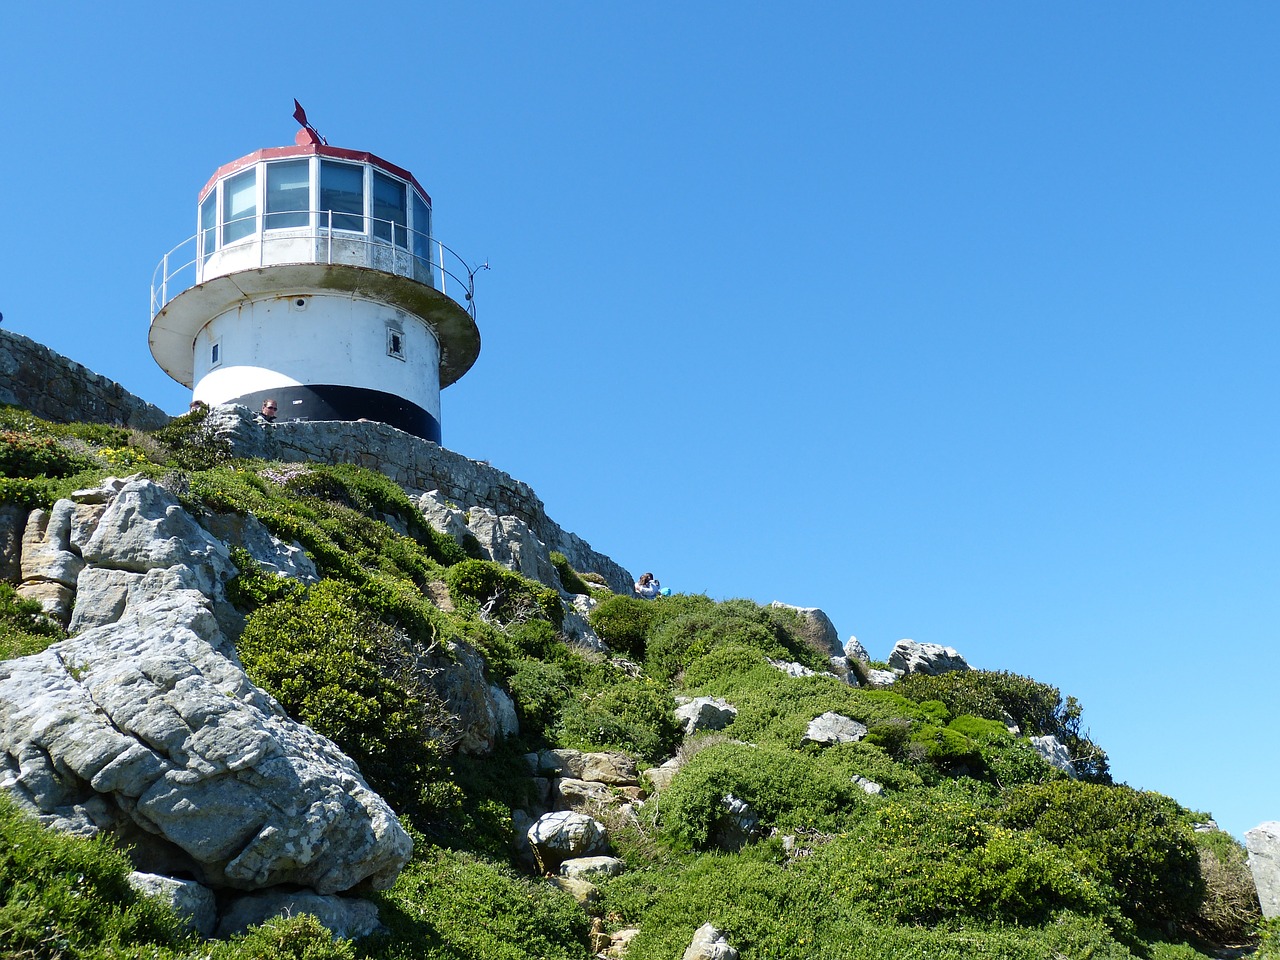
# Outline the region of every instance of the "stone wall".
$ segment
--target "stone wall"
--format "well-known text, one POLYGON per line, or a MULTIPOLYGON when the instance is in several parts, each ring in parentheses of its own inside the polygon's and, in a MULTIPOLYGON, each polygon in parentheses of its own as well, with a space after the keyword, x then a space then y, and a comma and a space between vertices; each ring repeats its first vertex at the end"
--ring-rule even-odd
POLYGON ((482 506, 501 516, 512 516, 524 521, 548 549, 563 553, 576 571, 600 573, 615 592, 631 593, 633 579, 630 573, 610 558, 594 550, 585 540, 563 529, 546 514, 545 506, 529 485, 484 462, 473 460, 428 441, 381 423, 365 421, 285 421, 266 425, 244 406, 229 405, 213 408, 207 423, 219 435, 229 440, 236 456, 295 462, 353 463, 382 473, 414 495, 434 490, 463 509, 482 506))
POLYGON ((0 329, 0 403, 19 406, 44 419, 55 422, 87 422, 131 427, 144 430, 156 429, 169 422, 170 417, 157 407, 133 395, 117 383, 99 375, 22 335, 0 329))

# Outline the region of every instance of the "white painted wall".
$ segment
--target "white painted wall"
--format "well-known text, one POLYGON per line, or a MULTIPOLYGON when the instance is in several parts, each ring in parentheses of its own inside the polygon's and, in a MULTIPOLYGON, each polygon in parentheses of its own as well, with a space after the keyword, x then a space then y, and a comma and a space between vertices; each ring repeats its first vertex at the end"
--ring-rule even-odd
POLYGON ((194 346, 194 398, 212 404, 222 403, 249 392, 299 384, 331 384, 374 389, 410 400, 440 420, 439 346, 432 332, 422 320, 377 302, 345 296, 307 293, 254 300, 215 317, 198 332, 194 346), (388 355, 388 326, 403 334, 403 361, 388 355), (220 364, 211 364, 212 344, 219 344, 220 364))

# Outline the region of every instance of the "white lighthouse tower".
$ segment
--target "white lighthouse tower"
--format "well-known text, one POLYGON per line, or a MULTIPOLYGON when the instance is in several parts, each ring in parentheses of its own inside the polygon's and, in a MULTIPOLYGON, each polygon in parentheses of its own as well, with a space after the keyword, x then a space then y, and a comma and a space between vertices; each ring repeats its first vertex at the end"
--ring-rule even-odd
POLYGON ((198 194, 197 234, 166 255, 153 276, 149 343, 154 358, 172 378, 193 389, 193 400, 211 404, 242 403, 257 411, 267 398, 276 400, 279 420, 376 420, 433 441, 440 441, 440 390, 465 374, 479 355, 480 339, 474 316, 472 270, 432 235, 430 197, 411 173, 370 153, 328 146, 298 107, 295 116, 302 125, 293 146, 261 149, 219 168, 198 194))

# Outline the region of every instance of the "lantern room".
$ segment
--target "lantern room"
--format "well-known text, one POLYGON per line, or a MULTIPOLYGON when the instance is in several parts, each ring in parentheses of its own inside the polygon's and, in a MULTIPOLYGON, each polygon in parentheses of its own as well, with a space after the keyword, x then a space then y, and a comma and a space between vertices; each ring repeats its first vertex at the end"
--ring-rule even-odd
POLYGON ((267 398, 276 401, 278 420, 376 420, 434 441, 440 441, 440 390, 459 379, 478 357, 480 340, 474 317, 473 270, 433 236, 431 198, 410 172, 370 153, 329 146, 303 119, 295 145, 258 150, 219 168, 197 195, 196 234, 165 255, 153 276, 150 344, 153 356, 171 377, 194 390, 192 399, 209 404, 242 403, 257 411, 267 398))

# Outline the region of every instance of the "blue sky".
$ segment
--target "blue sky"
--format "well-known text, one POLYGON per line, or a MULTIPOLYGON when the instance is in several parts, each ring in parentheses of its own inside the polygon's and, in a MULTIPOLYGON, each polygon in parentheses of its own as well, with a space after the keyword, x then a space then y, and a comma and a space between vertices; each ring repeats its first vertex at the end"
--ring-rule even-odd
POLYGON ((188 398, 149 358, 147 288, 159 257, 194 231, 196 193, 217 166, 258 148, 292 143, 294 97, 331 144, 374 152, 413 171, 434 198, 437 235, 473 262, 490 261, 477 286, 483 349, 475 369, 443 395, 444 444, 532 483, 556 520, 635 572, 650 569, 675 590, 819 606, 881 659, 901 637, 955 646, 976 666, 1025 673, 1078 697, 1118 779, 1211 813, 1235 835, 1280 815, 1275 713, 1280 515, 1275 488, 1280 136, 1279 6, 1260 3, 1006 3, 512 3, 263 4, 255 8, 152 3, 9 5, 0 13, 0 307, 6 327, 44 342, 175 413, 188 398))

